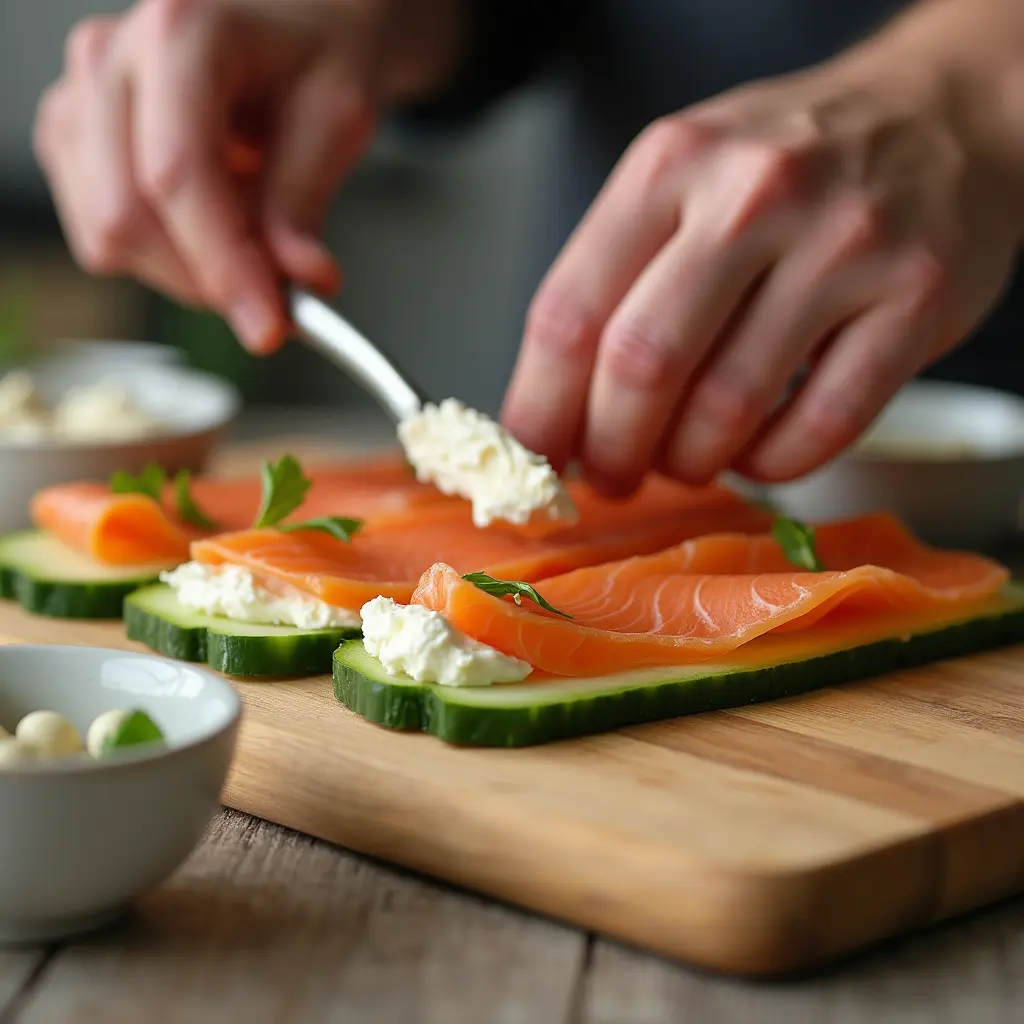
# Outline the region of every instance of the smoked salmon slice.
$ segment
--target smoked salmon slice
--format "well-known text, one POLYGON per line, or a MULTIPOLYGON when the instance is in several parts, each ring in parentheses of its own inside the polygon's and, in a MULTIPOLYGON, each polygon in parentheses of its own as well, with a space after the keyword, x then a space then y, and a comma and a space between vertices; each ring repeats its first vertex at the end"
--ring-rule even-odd
MULTIPOLYGON (((103 483, 69 483, 43 489, 32 500, 31 513, 34 524, 73 549, 107 565, 147 564, 164 561, 177 563, 188 559, 190 542, 202 536, 245 529, 255 520, 260 506, 262 490, 260 478, 199 478, 192 481, 189 489, 197 505, 217 526, 203 530, 182 521, 177 513, 173 485, 166 486, 161 503, 144 494, 115 494, 103 483)), ((400 519, 416 509, 435 504, 461 505, 461 500, 447 497, 429 485, 419 483, 397 463, 370 464, 364 477, 360 467, 317 469, 307 474, 313 482, 298 517, 307 518, 334 515, 370 520, 376 517, 400 519)))
POLYGON ((1010 577, 1005 567, 980 556, 927 548, 890 515, 877 515, 817 527, 817 550, 828 572, 794 571, 773 536, 710 536, 684 542, 659 553, 581 569, 545 580, 538 588, 544 599, 573 619, 556 616, 525 600, 519 607, 510 600, 491 596, 462 578, 457 566, 436 563, 424 574, 411 600, 439 612, 460 631, 544 672, 562 676, 592 676, 645 667, 690 663, 725 654, 771 631, 810 629, 828 615, 871 617, 977 601, 997 592, 1010 577))
POLYGON ((653 483, 627 502, 606 502, 594 496, 579 501, 580 521, 574 526, 537 539, 500 526, 478 529, 473 526, 469 504, 461 501, 453 508, 434 505, 413 514, 372 520, 347 543, 316 532, 247 531, 201 539, 192 544, 192 558, 210 565, 233 564, 246 568, 265 584, 276 583, 308 593, 331 605, 356 610, 373 597, 384 595, 404 603, 410 600, 422 573, 434 562, 442 561, 463 573, 481 571, 505 578, 536 581, 584 566, 658 550, 689 537, 723 529, 741 533, 759 533, 767 528, 771 516, 724 488, 689 488, 665 481, 653 483))
POLYGON ((34 523, 76 551, 108 565, 154 564, 164 561, 175 563, 187 557, 192 535, 168 517, 156 501, 144 494, 111 494, 109 487, 99 483, 72 483, 44 489, 34 497, 31 510, 34 523))

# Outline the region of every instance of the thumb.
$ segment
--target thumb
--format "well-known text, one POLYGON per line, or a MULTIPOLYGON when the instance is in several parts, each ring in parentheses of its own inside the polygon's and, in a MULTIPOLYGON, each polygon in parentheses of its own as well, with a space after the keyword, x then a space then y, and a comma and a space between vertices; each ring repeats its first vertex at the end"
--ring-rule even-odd
POLYGON ((268 244, 283 273, 293 280, 325 292, 336 290, 340 274, 335 261, 319 239, 328 205, 339 182, 367 148, 376 122, 375 111, 366 93, 334 65, 318 65, 299 81, 282 107, 264 179, 264 227, 268 244))

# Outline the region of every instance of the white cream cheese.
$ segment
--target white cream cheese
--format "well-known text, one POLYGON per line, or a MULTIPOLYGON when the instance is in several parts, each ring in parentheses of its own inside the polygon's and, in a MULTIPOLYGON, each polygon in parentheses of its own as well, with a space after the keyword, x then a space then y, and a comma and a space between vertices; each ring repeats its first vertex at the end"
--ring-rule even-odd
POLYGON ((158 423, 135 403, 125 388, 113 382, 101 382, 95 385, 71 389, 54 409, 53 420, 54 433, 60 436, 75 439, 127 439, 147 436, 157 429, 158 423))
POLYGON ((449 625, 440 613, 417 605, 401 605, 386 597, 376 597, 361 608, 363 643, 368 653, 377 658, 389 673, 408 676, 417 681, 450 686, 482 686, 498 683, 513 683, 525 679, 533 669, 525 662, 508 656, 467 636, 449 625))
POLYGON ((160 423, 134 402, 125 388, 115 382, 105 381, 72 389, 51 409, 44 404, 30 373, 23 370, 11 370, 0 379, 0 435, 13 440, 34 441, 55 438, 67 440, 129 440, 149 436, 160 429, 160 423))
POLYGON ((313 598, 300 595, 282 596, 273 593, 259 584, 251 573, 237 566, 209 566, 195 561, 182 564, 172 571, 162 573, 160 578, 175 591, 178 601, 185 607, 201 614, 222 616, 233 620, 254 623, 293 626, 303 629, 318 629, 330 627, 359 627, 359 615, 350 610, 332 606, 313 598))
POLYGON ((398 436, 419 480, 434 483, 444 494, 457 494, 472 501, 474 525, 484 528, 497 518, 522 526, 531 520, 544 519, 571 524, 578 518, 575 507, 553 467, 542 457, 528 450, 497 423, 453 398, 449 398, 436 405, 428 403, 420 411, 405 418, 398 426, 398 436))

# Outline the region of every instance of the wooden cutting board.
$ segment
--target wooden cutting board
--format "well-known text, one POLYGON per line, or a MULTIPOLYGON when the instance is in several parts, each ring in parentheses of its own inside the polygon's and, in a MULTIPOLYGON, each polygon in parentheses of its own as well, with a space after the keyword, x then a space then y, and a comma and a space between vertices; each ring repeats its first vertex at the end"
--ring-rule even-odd
MULTIPOLYGON (((456 749, 425 735, 396 734, 366 723, 335 702, 327 677, 271 683, 238 683, 246 708, 238 753, 224 796, 228 806, 679 958, 729 972, 772 974, 807 968, 870 943, 1024 889, 1024 649, 1016 647, 771 704, 677 720, 543 747, 508 750, 456 749)), ((118 624, 68 623, 29 616, 4 601, 0 607, 0 638, 13 642, 49 642, 142 649, 126 640, 118 624)))
MULTIPOLYGON (((397 734, 366 723, 335 701, 328 677, 266 683, 235 682, 246 706, 237 754, 223 797, 228 806, 686 961, 729 972, 768 975, 807 969, 872 943, 1024 890, 1024 646, 935 665, 770 704, 697 716, 547 746, 510 750, 457 749, 419 734, 397 734)), ((46 642, 145 650, 126 639, 120 624, 66 622, 30 616, 0 600, 0 642, 46 642)), ((252 472, 268 449, 262 444, 222 452, 214 469, 226 474, 252 472)), ((306 464, 353 454, 350 445, 315 445, 299 439, 274 446, 297 453, 306 464)))

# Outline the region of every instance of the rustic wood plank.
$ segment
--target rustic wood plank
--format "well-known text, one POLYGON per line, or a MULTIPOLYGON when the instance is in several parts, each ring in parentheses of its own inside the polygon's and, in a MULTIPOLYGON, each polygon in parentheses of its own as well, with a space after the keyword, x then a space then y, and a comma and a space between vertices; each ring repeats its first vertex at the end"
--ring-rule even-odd
POLYGON ((581 934, 387 869, 324 844, 230 811, 216 819, 204 843, 176 877, 142 901, 134 919, 104 935, 67 948, 54 959, 25 1003, 17 1024, 81 1024, 96 1019, 108 1024, 188 1024, 207 1019, 242 1020, 256 1024, 382 1021, 435 1022, 564 1022, 586 943, 581 934))
POLYGON ((665 1024, 712 1021, 716 1024, 865 1024, 878 1020, 890 1024, 1018 1024, 1024 1002, 1024 900, 1017 900, 988 912, 888 946, 819 977, 777 984, 757 984, 696 972, 609 942, 597 941, 584 987, 579 1024, 665 1024))

